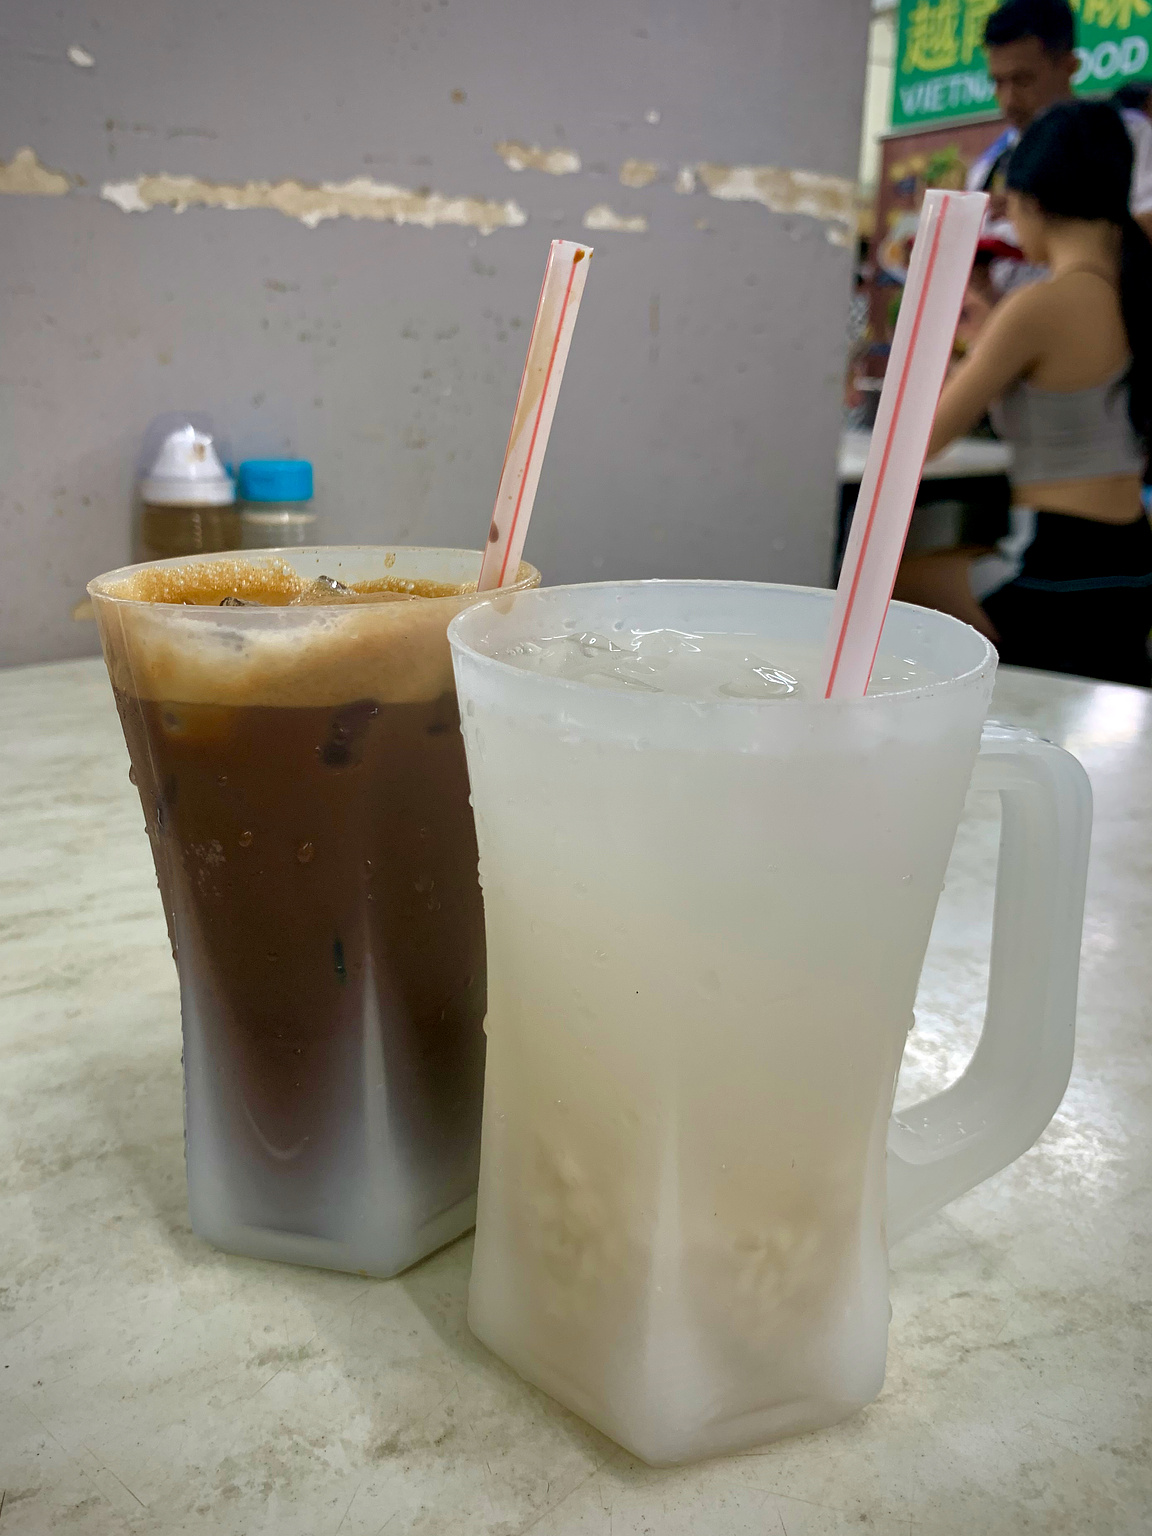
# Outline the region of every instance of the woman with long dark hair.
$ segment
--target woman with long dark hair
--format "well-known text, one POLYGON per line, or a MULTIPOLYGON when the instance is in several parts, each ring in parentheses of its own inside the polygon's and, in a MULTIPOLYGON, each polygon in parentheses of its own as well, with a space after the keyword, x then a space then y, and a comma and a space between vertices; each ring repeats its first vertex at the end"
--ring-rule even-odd
POLYGON ((1152 687, 1147 639, 1152 625, 1152 532, 1140 499, 1152 424, 1152 245, 1127 211, 1133 150, 1118 112, 1105 103, 1067 102, 1052 106, 1024 132, 1006 170, 1010 213, 1027 259, 1049 269, 1046 279, 1012 293, 994 308, 971 353, 952 375, 941 396, 929 452, 934 455, 989 413, 998 433, 1013 445, 1014 561, 1001 585, 985 597, 977 620, 998 646, 1004 662, 1152 687))

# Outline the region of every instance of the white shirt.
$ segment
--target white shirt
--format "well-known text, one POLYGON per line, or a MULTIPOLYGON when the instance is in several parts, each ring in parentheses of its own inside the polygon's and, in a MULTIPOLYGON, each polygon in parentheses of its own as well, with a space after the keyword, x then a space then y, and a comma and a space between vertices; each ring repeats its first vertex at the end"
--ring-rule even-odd
MULTIPOLYGON (((1134 215, 1152 212, 1152 121, 1141 111, 1124 109, 1120 112, 1133 146, 1133 164, 1129 204, 1130 210, 1134 215)), ((1004 151, 1015 146, 1020 137, 1019 130, 1007 128, 971 167, 967 179, 967 190, 982 190, 997 160, 1004 151)), ((1003 219, 986 223, 984 233, 989 237, 1002 239, 1011 244, 1019 245, 1010 221, 1003 219)))
POLYGON ((1125 109, 1121 113, 1133 145, 1134 159, 1130 195, 1130 210, 1135 216, 1152 212, 1152 122, 1142 111, 1125 109))

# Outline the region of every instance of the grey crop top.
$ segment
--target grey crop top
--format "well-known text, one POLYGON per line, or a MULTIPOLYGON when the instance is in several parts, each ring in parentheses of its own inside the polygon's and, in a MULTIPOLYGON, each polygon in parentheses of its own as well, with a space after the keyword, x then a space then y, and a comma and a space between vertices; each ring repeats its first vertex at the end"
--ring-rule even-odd
POLYGON ((1025 380, 1012 385, 988 410, 997 434, 1014 448, 1012 479, 1026 483, 1143 474, 1147 457, 1129 421, 1125 369, 1106 382, 1081 390, 1065 392, 1037 389, 1025 380))

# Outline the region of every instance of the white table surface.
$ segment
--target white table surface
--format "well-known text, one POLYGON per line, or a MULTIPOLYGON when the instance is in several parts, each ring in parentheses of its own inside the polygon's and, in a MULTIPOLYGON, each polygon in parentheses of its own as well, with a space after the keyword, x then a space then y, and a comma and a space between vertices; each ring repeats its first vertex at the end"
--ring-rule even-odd
MULTIPOLYGON (((893 1250, 889 1377, 880 1399, 849 1422, 759 1451, 669 1472, 648 1469, 522 1382, 469 1336, 464 1317, 471 1239, 463 1239, 393 1282, 381 1282, 224 1256, 192 1236, 185 1213, 177 990, 139 808, 101 663, 86 661, 0 673, 0 1374, 0 1536, 200 1533, 290 1536, 520 1536, 735 1536, 739 1533, 1019 1536, 1023 1533, 1140 1533, 1152 1530, 1152 1439, 1150 1354, 1152 1103, 1152 693, 1018 672, 1001 676, 995 713, 1069 744, 1087 765, 1097 798, 1076 1066, 1064 1107, 1034 1150, 893 1250)), ((996 824, 990 804, 975 800, 961 830, 930 951, 900 1092, 903 1102, 945 1084, 969 1052, 981 1008, 996 824)))
MULTIPOLYGON (((1013 455, 1010 445, 986 438, 962 438, 953 442, 940 454, 925 463, 921 479, 978 478, 1006 474, 1012 465, 1013 455)), ((861 480, 872 435, 868 430, 850 429, 842 433, 839 447, 838 474, 841 484, 858 484, 861 480)))

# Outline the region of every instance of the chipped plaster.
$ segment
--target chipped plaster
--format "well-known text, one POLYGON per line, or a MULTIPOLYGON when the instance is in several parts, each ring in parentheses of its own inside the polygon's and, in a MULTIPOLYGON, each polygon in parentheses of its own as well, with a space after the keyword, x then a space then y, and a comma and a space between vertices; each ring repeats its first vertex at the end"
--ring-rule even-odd
POLYGON ((638 189, 649 185, 658 179, 661 168, 659 162, 633 158, 628 158, 621 164, 619 172, 619 181, 625 187, 638 189))
POLYGON ((702 164, 694 168, 709 195, 724 201, 755 201, 777 213, 809 215, 845 230, 850 238, 856 227, 856 187, 850 179, 797 169, 791 170, 771 166, 702 164))
POLYGON ((579 155, 567 148, 544 149, 534 145, 527 145, 517 141, 507 140, 498 142, 495 146, 497 152, 509 168, 518 172, 527 169, 539 170, 553 175, 572 174, 581 171, 581 161, 579 155))
POLYGON ((63 174, 44 167, 33 150, 27 146, 17 150, 9 163, 0 162, 0 193, 49 196, 62 196, 71 190, 71 181, 63 174))
POLYGON ((585 229, 596 231, 605 231, 625 233, 646 233, 649 226, 647 218, 643 216, 629 216, 617 214, 607 203, 601 203, 592 207, 584 214, 582 222, 585 229))
MULTIPOLYGON (((180 213, 193 206, 233 210, 272 209, 314 228, 324 220, 345 217, 423 226, 452 225, 476 228, 481 234, 525 225, 529 215, 513 200, 502 201, 378 183, 366 177, 312 185, 292 179, 231 184, 162 172, 102 185, 100 196, 125 212, 141 212, 165 205, 180 213)), ((754 201, 776 213, 808 215, 824 222, 830 244, 850 246, 856 229, 856 192, 850 179, 799 169, 704 162, 679 167, 673 183, 675 193, 690 194, 700 184, 711 197, 723 201, 754 201)), ((61 196, 74 188, 70 177, 41 165, 33 149, 24 146, 6 164, 0 161, 0 193, 61 196)), ((580 171, 580 157, 567 148, 549 150, 503 140, 495 147, 512 170, 539 169, 556 176, 580 171)), ((587 229, 631 233, 647 232, 647 217, 617 214, 607 203, 596 204, 585 213, 582 224, 587 229)), ((630 158, 620 164, 619 181, 628 188, 639 189, 658 181, 662 168, 658 161, 630 158)))
POLYGON ((106 183, 101 189, 101 196, 125 212, 141 212, 164 205, 180 213, 193 206, 229 209, 272 209, 313 228, 326 219, 345 217, 433 227, 442 224, 473 227, 485 235, 497 229, 518 227, 527 223, 527 214, 512 200, 501 202, 470 196, 449 196, 433 191, 416 191, 359 177, 343 183, 322 183, 316 187, 292 180, 278 182, 252 181, 242 184, 216 183, 189 176, 175 176, 161 173, 119 183, 106 183))

